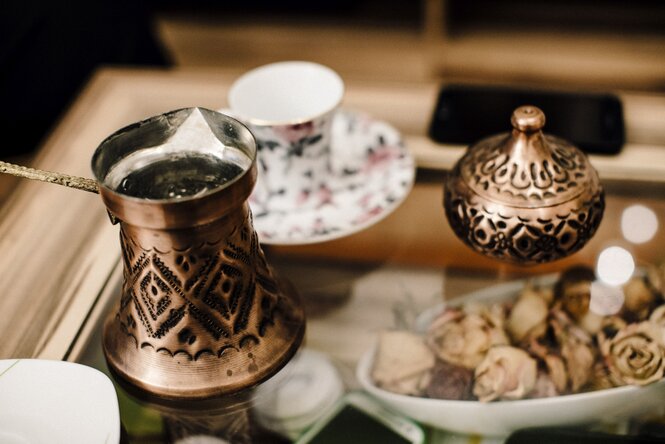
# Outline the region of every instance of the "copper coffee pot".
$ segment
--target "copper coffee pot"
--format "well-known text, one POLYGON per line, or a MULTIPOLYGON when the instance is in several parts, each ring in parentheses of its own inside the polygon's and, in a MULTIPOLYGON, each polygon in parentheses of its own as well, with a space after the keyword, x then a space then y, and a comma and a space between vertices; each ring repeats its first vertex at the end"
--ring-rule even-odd
POLYGON ((269 378, 288 362, 302 342, 305 326, 302 304, 294 289, 279 279, 267 263, 252 224, 248 200, 256 180, 256 143, 250 131, 238 121, 220 113, 200 108, 187 108, 159 115, 119 130, 103 141, 94 153, 91 166, 97 181, 0 163, 0 171, 99 193, 114 223, 119 223, 124 277, 121 294, 113 312, 104 325, 103 350, 111 370, 126 382, 154 396, 177 400, 207 399, 241 391, 269 378))
POLYGON ((488 137, 471 146, 446 178, 444 197, 445 214, 455 234, 476 252, 501 260, 526 265, 549 262, 565 257, 581 249, 595 233, 602 219, 604 208, 604 193, 597 174, 584 153, 563 139, 544 134, 545 114, 535 106, 521 106, 514 111, 511 120, 513 132, 488 137))

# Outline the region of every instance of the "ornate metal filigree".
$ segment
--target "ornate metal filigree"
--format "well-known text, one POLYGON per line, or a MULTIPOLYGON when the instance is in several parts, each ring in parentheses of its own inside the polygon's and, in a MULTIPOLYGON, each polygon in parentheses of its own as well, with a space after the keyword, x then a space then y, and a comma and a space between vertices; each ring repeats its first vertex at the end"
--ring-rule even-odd
POLYGON ((513 132, 485 138, 468 149, 447 177, 444 198, 445 213, 455 234, 476 251, 497 259, 524 264, 549 262, 569 255, 581 249, 593 235, 601 222, 604 210, 604 195, 596 172, 581 151, 559 138, 541 133, 545 121, 544 114, 538 108, 525 106, 517 109, 513 115, 513 132))
POLYGON ((304 316, 294 296, 284 291, 265 259, 248 215, 233 227, 206 227, 202 234, 211 241, 194 237, 194 245, 171 247, 145 245, 151 236, 144 230, 122 223, 121 234, 124 280, 121 298, 115 315, 106 325, 105 346, 108 358, 117 371, 122 371, 138 385, 152 392, 168 390, 161 385, 169 384, 168 391, 196 394, 196 386, 207 387, 213 378, 217 379, 215 386, 206 388, 214 392, 232 392, 258 382, 281 366, 280 361, 297 347, 304 329, 304 316), (216 239, 204 234, 209 232, 229 233, 216 239), (157 361, 161 372, 159 378, 151 368, 157 361), (171 372, 191 372, 185 380, 171 372), (128 367, 128 356, 134 363, 128 367))
POLYGON ((447 203, 445 207, 447 218, 455 234, 476 251, 500 260, 529 264, 549 262, 569 255, 581 249, 595 233, 601 221, 604 209, 604 200, 602 192, 592 197, 579 208, 569 207, 551 217, 542 219, 538 210, 521 209, 513 212, 496 208, 476 196, 468 194, 464 197, 454 196, 447 191, 444 198, 447 203))
MULTIPOLYGON (((109 367, 126 385, 163 399, 203 401, 247 389, 274 375, 293 355, 302 341, 305 325, 303 307, 293 288, 277 278, 266 262, 253 226, 247 201, 256 181, 256 144, 248 129, 232 118, 209 110, 188 108, 158 116, 120 130, 102 143, 93 156, 93 171, 99 182, 100 194, 113 220, 120 223, 124 281, 115 312, 108 318, 104 328, 103 349, 109 367), (130 165, 126 161, 139 159, 137 169, 164 154, 164 146, 174 147, 174 137, 181 145, 167 161, 174 162, 189 152, 193 155, 215 151, 240 169, 234 176, 195 195, 158 199, 139 198, 123 194, 110 178, 119 164, 130 165), (194 130, 202 133, 190 140, 194 130)), ((177 172, 169 171, 161 180, 180 179, 177 172)), ((132 171, 128 165, 122 172, 132 171)))
POLYGON ((278 291, 278 284, 266 263, 260 250, 257 237, 247 222, 238 227, 227 237, 201 247, 161 252, 153 248, 145 249, 129 236, 125 227, 121 230, 125 276, 123 288, 123 301, 116 316, 123 330, 136 341, 136 346, 166 353, 172 356, 181 354, 191 361, 206 355, 221 357, 224 353, 239 352, 247 342, 259 343, 266 334, 267 326, 274 325, 279 306, 284 304, 278 291))
POLYGON ((554 136, 544 135, 544 140, 552 148, 540 157, 525 160, 511 154, 505 143, 510 136, 500 135, 482 141, 467 153, 468 157, 462 163, 461 175, 475 192, 492 200, 513 201, 514 205, 530 207, 539 207, 567 201, 580 194, 580 187, 593 180, 594 171, 588 168, 588 162, 583 153, 554 136))

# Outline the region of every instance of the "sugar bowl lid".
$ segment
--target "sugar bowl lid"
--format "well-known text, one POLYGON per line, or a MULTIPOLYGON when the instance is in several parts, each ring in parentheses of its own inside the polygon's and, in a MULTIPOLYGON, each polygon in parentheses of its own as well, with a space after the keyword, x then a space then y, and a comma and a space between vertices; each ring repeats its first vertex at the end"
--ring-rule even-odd
POLYGON ((460 174, 471 190, 489 200, 514 207, 533 208, 548 207, 569 201, 583 194, 595 194, 600 186, 598 176, 585 154, 563 139, 549 135, 544 135, 541 131, 545 124, 545 115, 539 108, 532 106, 521 106, 514 111, 511 120, 513 132, 486 138, 469 149, 468 154, 460 160, 460 174))
POLYGON ((584 153, 564 139, 542 133, 546 117, 538 107, 527 105, 516 109, 511 117, 512 131, 485 138, 469 148, 447 177, 444 204, 446 214, 453 230, 462 240, 479 252, 503 260, 524 264, 547 262, 564 257, 578 250, 591 238, 600 222, 604 208, 604 197, 597 173, 584 153))

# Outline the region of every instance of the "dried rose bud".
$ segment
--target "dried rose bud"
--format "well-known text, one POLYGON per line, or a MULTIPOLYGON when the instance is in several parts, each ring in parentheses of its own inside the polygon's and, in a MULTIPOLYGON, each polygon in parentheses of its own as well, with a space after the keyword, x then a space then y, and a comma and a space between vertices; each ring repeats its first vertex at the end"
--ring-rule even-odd
POLYGON ((612 388, 615 386, 609 374, 609 371, 606 366, 604 362, 600 361, 594 364, 592 371, 591 378, 587 387, 591 390, 602 390, 612 388))
POLYGON ((575 319, 578 320, 589 311, 590 297, 591 281, 584 281, 571 284, 569 284, 563 294, 562 303, 562 308, 575 319))
POLYGON ((377 385, 388 391, 399 394, 414 396, 422 396, 430 383, 431 377, 431 369, 417 374, 399 379, 396 379, 389 382, 377 385))
POLYGON ((508 339, 502 327, 502 319, 497 313, 495 308, 483 311, 467 313, 463 312, 446 313, 434 320, 427 332, 427 343, 439 358, 450 363, 462 366, 469 369, 474 369, 482 360, 491 346, 502 344, 509 344, 508 339))
POLYGON ((482 402, 488 402, 497 399, 514 400, 526 397, 534 388, 537 375, 537 362, 523 350, 510 346, 495 346, 490 349, 484 359, 475 370, 475 380, 473 390, 474 395, 482 402))
POLYGON ((604 316, 597 314, 590 310, 579 319, 578 322, 579 326, 587 332, 591 334, 597 334, 600 330, 602 328, 604 316))
POLYGON ((506 317, 506 308, 504 304, 494 303, 496 304, 472 303, 464 304, 462 311, 465 315, 477 315, 484 319, 488 324, 492 326, 497 330, 501 331, 505 329, 506 317))
POLYGON ((553 349, 550 344, 546 343, 547 337, 545 336, 539 337, 531 336, 529 340, 520 346, 532 355, 538 358, 543 359, 551 353, 553 349))
POLYGON ((649 320, 657 325, 665 328, 665 304, 663 304, 654 309, 649 318, 649 320))
POLYGON ((591 348, 587 344, 569 337, 569 340, 562 344, 561 350, 562 356, 565 361, 572 392, 578 392, 582 387, 588 383, 592 376, 592 371, 595 360, 594 354, 591 348))
POLYGON ((422 337, 406 331, 387 331, 381 333, 372 371, 372 378, 378 386, 390 391, 397 393, 412 395, 421 395, 429 382, 430 374, 436 362, 434 355, 424 342, 422 337))
POLYGON ((572 337, 577 340, 586 344, 591 344, 593 341, 592 335, 580 326, 574 323, 566 313, 561 310, 553 309, 550 313, 550 325, 556 337, 557 343, 562 344, 568 337, 572 337))
POLYGON ((587 313, 589 309, 591 284, 595 279, 595 275, 592 269, 584 266, 575 266, 564 271, 554 287, 554 291, 555 299, 561 302, 562 307, 573 319, 577 320, 587 313))
MULTIPOLYGON (((591 369, 595 359, 595 355, 592 336, 585 330, 573 322, 564 311, 553 309, 550 313, 548 335, 541 340, 548 340, 547 355, 543 356, 542 351, 537 355, 547 364, 551 374, 559 376, 555 379, 559 393, 568 390, 575 392, 587 383, 591 376, 591 369), (555 358, 560 358, 565 368, 564 375, 561 375, 561 370, 553 366, 560 365, 555 358)), ((531 347, 530 349, 537 350, 537 348, 531 347)))
POLYGON ((665 298, 665 262, 655 265, 648 265, 647 270, 646 276, 647 282, 651 288, 661 295, 661 298, 665 298))
POLYGON ((473 380, 473 371, 463 367, 448 363, 444 361, 438 361, 434 368, 429 385, 425 390, 425 394, 430 398, 456 400, 467 400, 471 398, 471 391, 473 380))
POLYGON ((515 342, 520 342, 532 335, 538 336, 542 334, 547 326, 548 306, 546 300, 536 294, 532 291, 527 291, 522 294, 513 307, 508 318, 507 327, 508 332, 515 342))
POLYGON ((528 396, 531 398, 542 398, 551 397, 559 395, 556 385, 553 381, 548 373, 543 371, 539 371, 537 376, 535 385, 533 389, 528 396))
POLYGON ((608 316, 603 318, 600 330, 597 334, 597 338, 599 347, 603 348, 603 343, 614 338, 618 332, 625 328, 628 325, 625 320, 618 316, 608 316))
POLYGON ((647 321, 628 325, 617 333, 613 338, 604 340, 601 344, 601 351, 604 357, 612 379, 615 385, 624 385, 628 384, 639 385, 646 385, 661 379, 665 373, 665 350, 660 344, 659 335, 660 333, 653 323, 647 321))
POLYGON ((654 328, 657 332, 657 338, 659 341, 661 346, 665 348, 665 304, 663 304, 654 309, 649 317, 649 321, 653 324, 654 328))
POLYGON ((543 359, 547 369, 547 373, 555 388, 558 393, 565 393, 568 383, 568 377, 564 361, 558 356, 551 354, 545 356, 543 359))
POLYGON ((543 299, 548 305, 549 307, 554 301, 554 291, 553 287, 549 286, 550 287, 541 287, 534 289, 534 293, 543 299))
POLYGON ((623 287, 624 297, 624 315, 629 319, 640 321, 647 319, 652 308, 656 304, 657 300, 656 294, 648 287, 646 281, 640 277, 631 278, 623 287))

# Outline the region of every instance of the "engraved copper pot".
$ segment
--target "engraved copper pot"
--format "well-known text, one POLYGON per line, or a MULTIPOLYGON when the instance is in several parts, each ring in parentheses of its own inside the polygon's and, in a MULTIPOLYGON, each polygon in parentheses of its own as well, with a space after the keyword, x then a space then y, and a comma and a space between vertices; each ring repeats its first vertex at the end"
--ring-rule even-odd
POLYGON ((294 354, 303 339, 305 321, 301 301, 291 287, 279 280, 267 263, 252 225, 248 199, 256 180, 256 144, 250 131, 236 120, 216 112, 198 108, 187 108, 151 118, 120 130, 103 141, 94 154, 92 164, 102 198, 113 220, 119 221, 124 277, 120 298, 103 331, 103 350, 111 371, 128 383, 157 396, 174 399, 203 399, 240 391, 263 381, 278 371, 294 354), (161 199, 136 198, 122 193, 110 181, 111 173, 123 162, 136 160, 137 167, 172 149, 182 153, 183 147, 172 148, 172 141, 181 126, 193 113, 199 113, 204 123, 188 129, 194 133, 204 131, 209 143, 190 143, 184 150, 207 152, 218 149, 241 167, 241 172, 224 184, 193 196, 161 199))
POLYGON ((455 234, 475 251, 497 259, 525 265, 549 262, 565 257, 581 249, 594 234, 602 219, 604 208, 604 195, 597 173, 583 153, 571 144, 555 136, 543 134, 542 129, 545 124, 545 116, 541 110, 533 106, 522 106, 514 111, 511 121, 513 128, 512 132, 488 137, 471 146, 446 178, 444 197, 444 207, 447 218, 455 234))

